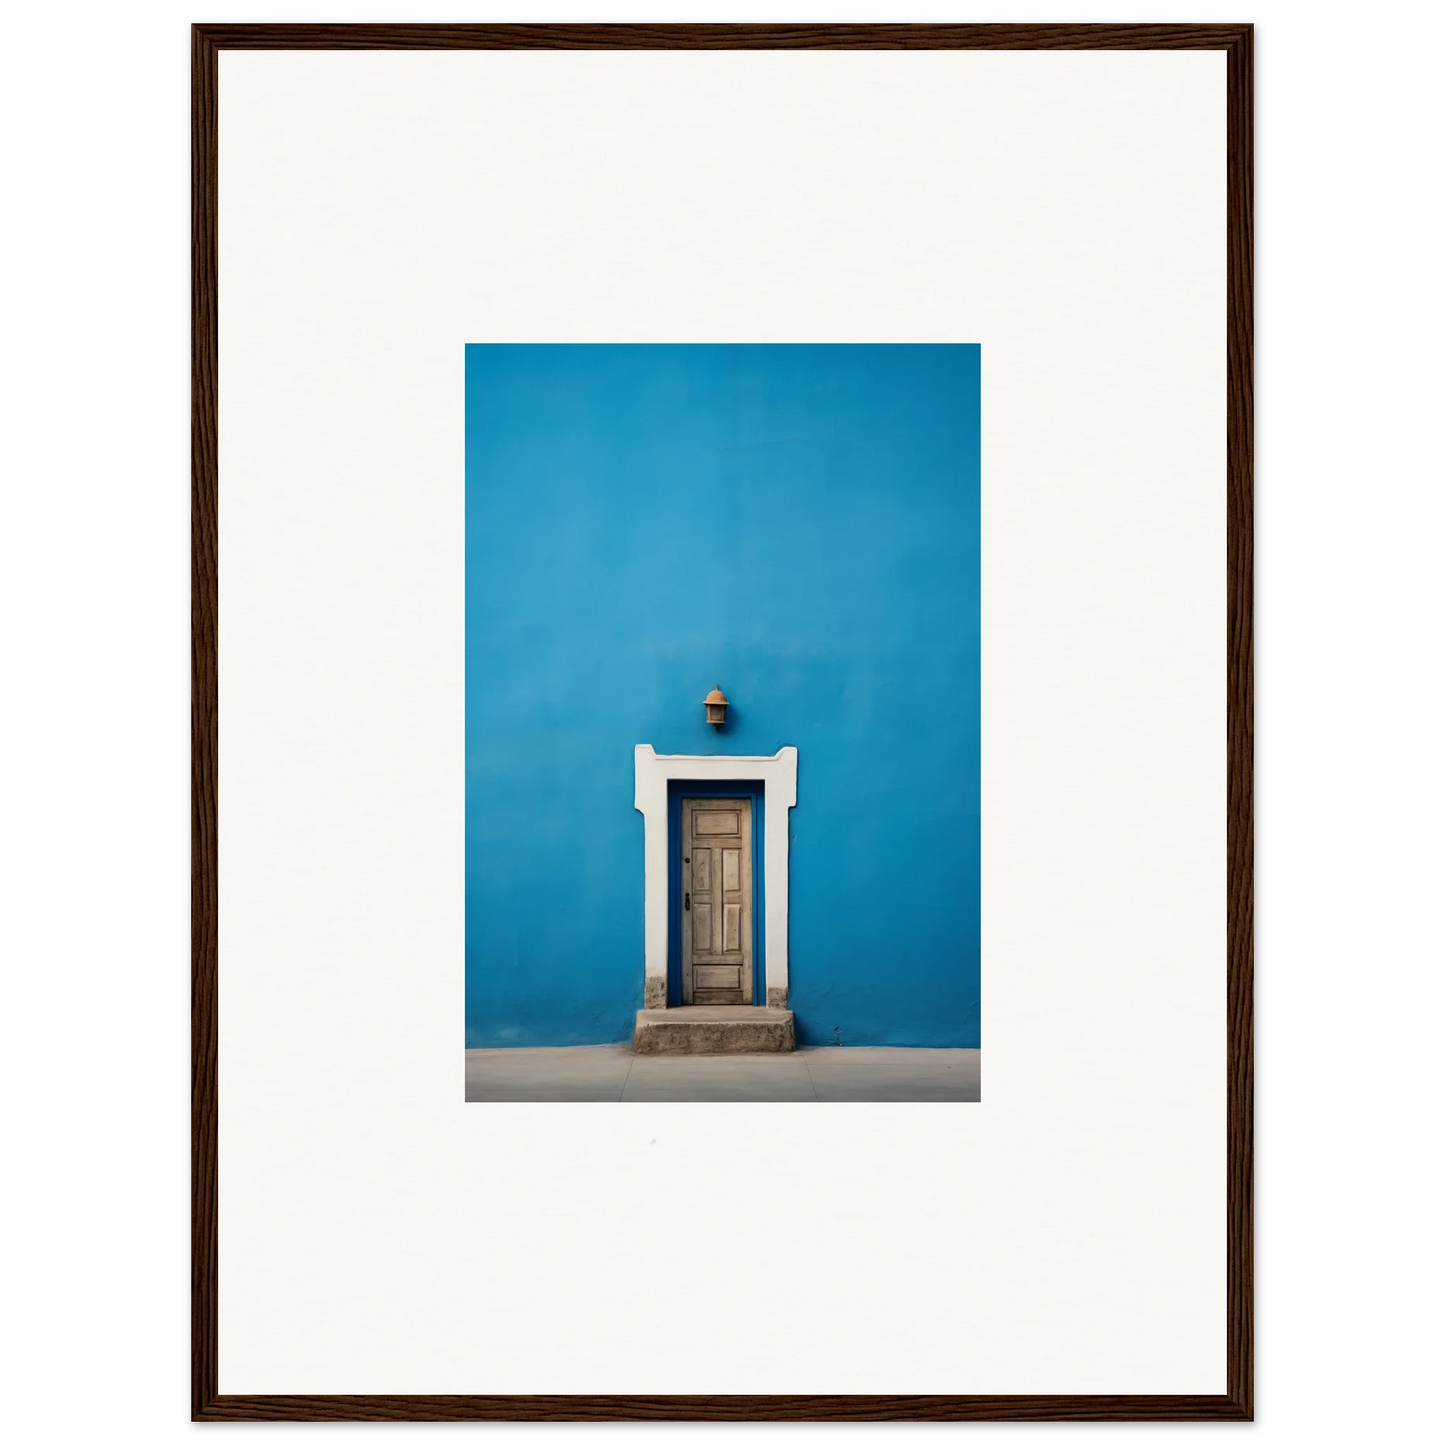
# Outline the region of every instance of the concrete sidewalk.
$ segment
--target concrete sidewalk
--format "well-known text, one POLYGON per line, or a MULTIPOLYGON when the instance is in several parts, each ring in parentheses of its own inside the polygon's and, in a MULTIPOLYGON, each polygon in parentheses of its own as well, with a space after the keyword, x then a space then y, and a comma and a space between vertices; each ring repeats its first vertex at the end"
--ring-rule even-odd
POLYGON ((471 1102, 944 1102, 977 1102, 980 1098, 980 1049, 810 1048, 788 1053, 731 1055, 636 1055, 625 1045, 550 1048, 476 1049, 466 1050, 466 1101, 471 1102))

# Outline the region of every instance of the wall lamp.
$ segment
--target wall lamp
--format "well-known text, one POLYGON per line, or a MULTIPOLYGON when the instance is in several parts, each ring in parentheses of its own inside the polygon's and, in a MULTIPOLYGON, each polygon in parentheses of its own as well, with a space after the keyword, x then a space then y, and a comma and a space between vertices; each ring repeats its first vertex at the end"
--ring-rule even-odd
POLYGON ((719 731, 723 726, 729 701, 716 685, 704 701, 707 722, 719 731))

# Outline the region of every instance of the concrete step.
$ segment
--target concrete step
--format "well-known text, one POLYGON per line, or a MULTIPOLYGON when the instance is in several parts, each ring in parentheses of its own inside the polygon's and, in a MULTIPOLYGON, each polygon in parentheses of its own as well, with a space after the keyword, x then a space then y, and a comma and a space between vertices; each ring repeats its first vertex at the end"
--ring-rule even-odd
POLYGON ((794 1015, 789 1009, 740 1006, 692 1006, 663 1009, 644 1009, 637 1013, 633 1047, 636 1054, 723 1054, 792 1052, 795 1047, 794 1015))

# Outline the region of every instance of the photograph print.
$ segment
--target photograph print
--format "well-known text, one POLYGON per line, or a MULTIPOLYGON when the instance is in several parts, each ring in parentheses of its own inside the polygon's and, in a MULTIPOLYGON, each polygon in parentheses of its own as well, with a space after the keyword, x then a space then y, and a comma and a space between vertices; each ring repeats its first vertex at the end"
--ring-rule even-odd
POLYGON ((476 344, 465 347, 466 489, 466 1097, 469 1101, 974 1102, 980 1101, 980 347, 972 344, 476 344))

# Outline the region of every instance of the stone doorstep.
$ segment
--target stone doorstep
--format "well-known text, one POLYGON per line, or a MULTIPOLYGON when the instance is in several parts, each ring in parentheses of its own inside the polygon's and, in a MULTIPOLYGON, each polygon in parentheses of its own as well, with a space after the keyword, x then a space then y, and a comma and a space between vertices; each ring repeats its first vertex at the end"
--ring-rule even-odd
POLYGON ((742 1054, 791 1052, 795 1047, 794 1015, 790 1010, 773 1007, 737 1006, 689 1006, 667 1009, 643 1009, 637 1013, 633 1049, 636 1054, 742 1054))

